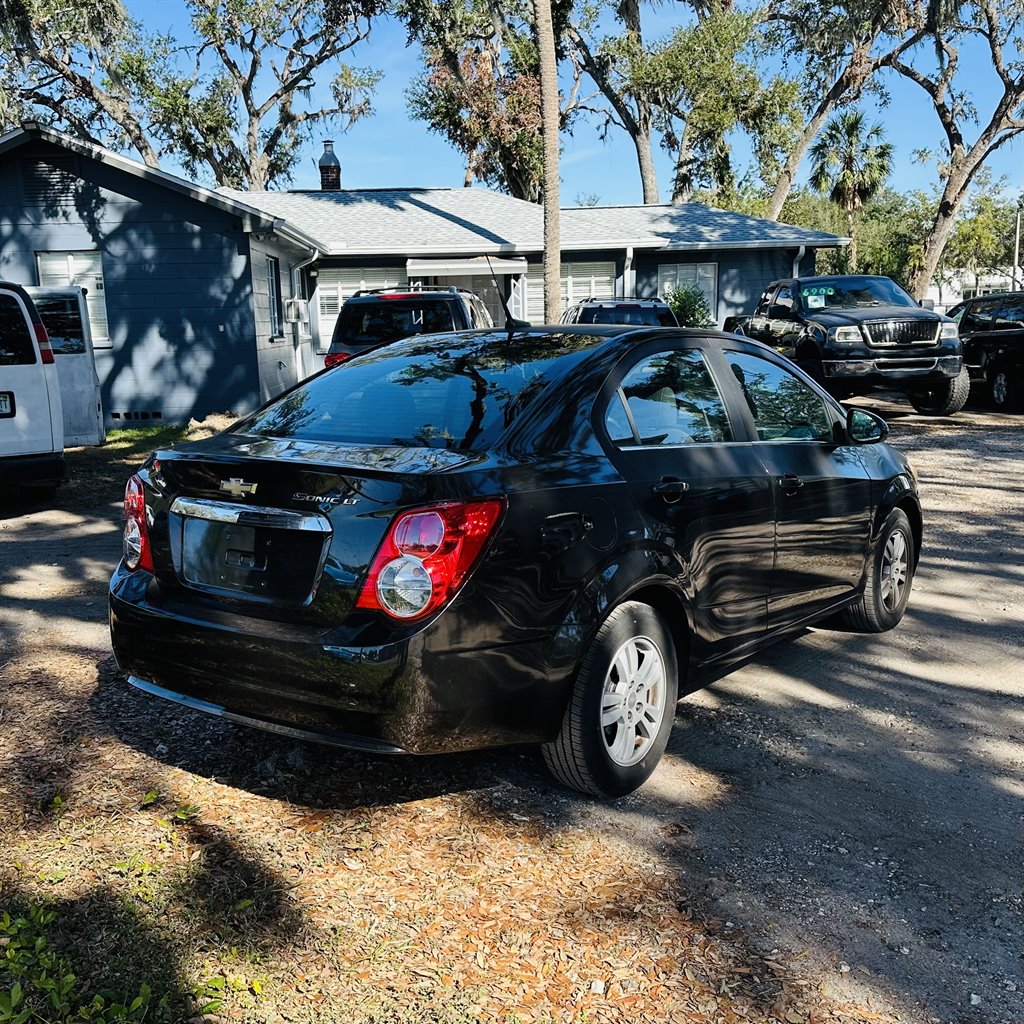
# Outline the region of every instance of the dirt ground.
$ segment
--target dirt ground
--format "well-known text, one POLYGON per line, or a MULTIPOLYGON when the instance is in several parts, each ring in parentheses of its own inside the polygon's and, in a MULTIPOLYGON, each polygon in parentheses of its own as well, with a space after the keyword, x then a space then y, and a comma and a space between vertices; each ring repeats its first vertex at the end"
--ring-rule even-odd
MULTIPOLYGON (((7 499, 0 511, 0 954, 18 946, 1 912, 26 920, 32 906, 52 908, 54 920, 38 925, 81 997, 153 989, 145 1020, 373 1022, 704 1021, 1022 1023, 1024 1013, 1024 420, 970 408, 949 421, 916 417, 902 401, 867 401, 890 420, 893 441, 910 454, 921 481, 927 537, 908 615, 897 631, 869 637, 818 628, 755 659, 681 704, 666 760, 643 790, 611 805, 585 800, 554 786, 529 748, 438 758, 376 758, 271 737, 166 705, 129 688, 113 666, 106 631, 105 583, 120 551, 120 493, 147 440, 69 453, 74 478, 47 509, 7 499)), ((0 959, 0 996, 9 982, 0 959)))

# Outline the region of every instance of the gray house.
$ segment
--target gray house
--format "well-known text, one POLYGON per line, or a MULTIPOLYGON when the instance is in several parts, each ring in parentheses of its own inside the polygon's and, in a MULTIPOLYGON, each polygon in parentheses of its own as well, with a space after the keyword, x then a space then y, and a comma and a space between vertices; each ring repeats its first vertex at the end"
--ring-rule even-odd
MULTIPOLYGON (((341 190, 336 164, 325 162, 322 190, 285 192, 211 190, 45 128, 29 124, 0 137, 0 279, 43 285, 83 284, 87 295, 108 426, 146 418, 178 421, 216 411, 246 411, 321 367, 342 301, 360 288, 425 283, 463 286, 480 293, 498 320, 501 290, 515 315, 538 323, 542 318, 542 212, 539 206, 483 189, 431 189, 341 190)), ((676 283, 691 282, 703 290, 721 323, 727 315, 748 311, 768 280, 813 268, 815 249, 845 244, 842 238, 697 205, 569 208, 562 213, 563 306, 591 295, 655 296, 676 283)))

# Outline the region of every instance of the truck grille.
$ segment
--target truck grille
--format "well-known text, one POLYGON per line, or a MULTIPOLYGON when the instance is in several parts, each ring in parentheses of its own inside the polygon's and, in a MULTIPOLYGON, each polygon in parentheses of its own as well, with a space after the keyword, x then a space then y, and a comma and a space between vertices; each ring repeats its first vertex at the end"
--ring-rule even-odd
POLYGON ((865 324, 870 344, 874 346, 892 346, 912 344, 931 344, 936 342, 939 329, 939 322, 931 320, 895 320, 879 321, 865 324))

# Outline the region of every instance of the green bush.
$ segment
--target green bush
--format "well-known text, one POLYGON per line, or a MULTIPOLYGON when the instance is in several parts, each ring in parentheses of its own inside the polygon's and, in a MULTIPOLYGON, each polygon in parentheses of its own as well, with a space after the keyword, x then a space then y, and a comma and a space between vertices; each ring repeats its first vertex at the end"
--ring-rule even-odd
POLYGON ((13 917, 5 911, 0 917, 0 1023, 7 1024, 108 1024, 144 1020, 151 1009, 151 993, 146 985, 141 986, 136 996, 123 1002, 96 994, 85 993, 64 959, 52 949, 45 933, 57 916, 53 910, 38 906, 28 908, 25 915, 13 917))
POLYGON ((663 299, 673 311, 681 326, 704 328, 717 326, 717 322, 702 291, 694 285, 683 285, 667 290, 663 299))

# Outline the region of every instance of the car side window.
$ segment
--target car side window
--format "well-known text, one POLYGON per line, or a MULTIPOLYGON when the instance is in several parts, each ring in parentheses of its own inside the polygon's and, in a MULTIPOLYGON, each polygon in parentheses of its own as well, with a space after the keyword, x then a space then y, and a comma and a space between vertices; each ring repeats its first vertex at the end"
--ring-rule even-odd
POLYGON ((792 317, 794 303, 791 286, 783 285, 779 287, 776 297, 773 299, 773 308, 772 315, 788 319, 792 317))
POLYGON ((773 296, 778 289, 770 287, 763 293, 753 315, 763 316, 767 316, 768 312, 773 300, 773 296))
POLYGON ((984 331, 992 329, 992 318, 1001 301, 998 297, 978 300, 967 309, 960 322, 960 333, 979 331, 984 331))
POLYGON ((832 421, 825 402, 816 392, 785 367, 757 356, 738 352, 726 352, 727 361, 741 389, 755 423, 759 441, 800 440, 831 441, 833 437, 832 421))
POLYGON ((605 415, 605 426, 613 442, 619 447, 675 445, 729 441, 733 439, 724 403, 701 352, 694 350, 675 350, 650 355, 628 371, 611 401, 605 415))
POLYGON ((0 365, 23 365, 36 363, 36 358, 33 339, 20 304, 16 297, 9 293, 0 293, 0 365))
POLYGON ((995 330, 1014 330, 1024 327, 1024 296, 1004 297, 996 314, 993 326, 995 330))

